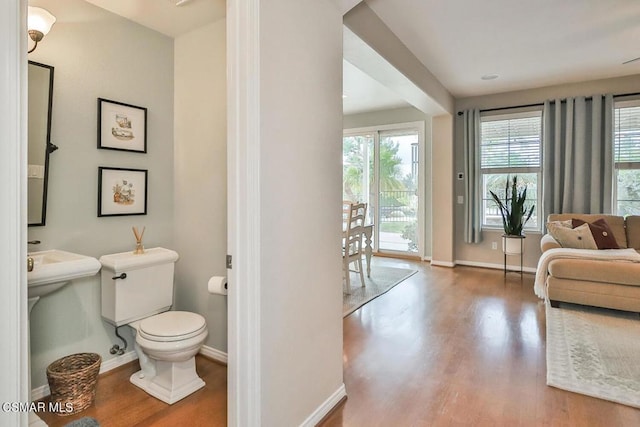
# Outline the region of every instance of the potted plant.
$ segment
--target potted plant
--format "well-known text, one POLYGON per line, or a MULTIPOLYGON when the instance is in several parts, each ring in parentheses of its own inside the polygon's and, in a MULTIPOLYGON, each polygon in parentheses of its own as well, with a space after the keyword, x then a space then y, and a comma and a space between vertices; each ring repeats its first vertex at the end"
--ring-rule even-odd
POLYGON ((518 188, 516 175, 510 180, 508 176, 505 187, 505 198, 503 202, 494 192, 490 191, 492 197, 500 210, 505 234, 503 236, 503 250, 505 254, 520 254, 521 252, 524 226, 532 216, 535 205, 526 206, 527 190, 526 184, 523 189, 518 188))

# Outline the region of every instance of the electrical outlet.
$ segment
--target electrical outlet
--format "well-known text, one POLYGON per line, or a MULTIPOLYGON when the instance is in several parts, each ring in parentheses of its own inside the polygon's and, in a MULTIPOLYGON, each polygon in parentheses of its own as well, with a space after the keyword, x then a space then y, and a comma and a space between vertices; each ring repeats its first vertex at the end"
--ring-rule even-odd
POLYGON ((491 249, 493 250, 497 250, 497 241, 496 243, 495 241, 491 243, 491 249))
POLYGON ((464 196, 459 195, 458 197, 457 195, 457 203, 460 204, 464 204, 464 196))

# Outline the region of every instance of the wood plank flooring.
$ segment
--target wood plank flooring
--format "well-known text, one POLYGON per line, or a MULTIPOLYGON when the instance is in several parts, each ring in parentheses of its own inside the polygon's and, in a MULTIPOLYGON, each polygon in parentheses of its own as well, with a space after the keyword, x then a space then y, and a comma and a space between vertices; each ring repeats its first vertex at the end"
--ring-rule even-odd
POLYGON ((39 417, 51 427, 64 426, 71 421, 85 417, 93 417, 99 422, 101 427, 141 427, 145 426, 168 427, 188 426, 193 427, 209 427, 226 426, 227 384, 227 371, 226 366, 198 354, 196 358, 196 368, 199 375, 206 383, 205 387, 173 405, 169 405, 152 397, 129 382, 129 377, 139 369, 138 361, 134 361, 100 376, 97 385, 95 404, 80 413, 69 416, 60 416, 50 413, 40 413, 39 417))
MULTIPOLYGON (((533 294, 533 275, 510 273, 504 278, 502 271, 463 267, 453 269, 433 267, 421 262, 375 258, 375 264, 419 269, 418 273, 344 319, 344 377, 348 398, 321 423, 322 427, 343 426, 595 426, 640 426, 640 410, 546 386, 544 305, 533 294)), ((59 417, 53 414, 40 414, 51 427, 62 426, 74 419, 89 416, 96 418, 103 427, 164 426, 226 426, 226 367, 198 355, 196 368, 207 384, 205 388, 171 406, 152 398, 128 382, 128 377, 138 369, 136 361, 99 377, 96 405, 72 417, 59 417)))
POLYGON ((640 426, 640 410, 546 386, 545 325, 544 304, 533 293, 533 275, 510 273, 505 278, 502 271, 463 267, 453 269, 432 267, 425 263, 395 263, 402 267, 418 267, 418 273, 346 318, 344 322, 344 381, 349 398, 321 423, 322 427, 340 426, 640 426))

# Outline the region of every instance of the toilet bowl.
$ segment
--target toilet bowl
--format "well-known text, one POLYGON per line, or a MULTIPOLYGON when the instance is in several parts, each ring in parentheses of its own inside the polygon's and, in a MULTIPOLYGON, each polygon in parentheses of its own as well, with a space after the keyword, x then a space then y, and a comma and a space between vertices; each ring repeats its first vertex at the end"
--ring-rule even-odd
POLYGON ((149 357, 156 360, 175 361, 183 361, 193 356, 198 352, 207 336, 208 331, 204 317, 198 314, 184 311, 168 311, 130 324, 135 330, 137 343, 149 357))
POLYGON ((135 350, 138 356, 141 369, 130 377, 131 382, 151 395, 171 405, 206 385, 198 376, 195 367, 195 355, 203 345, 208 334, 206 322, 203 316, 185 311, 170 311, 173 304, 174 284, 174 265, 179 257, 175 251, 159 247, 145 250, 142 254, 127 252, 105 255, 100 258, 102 266, 101 294, 102 318, 116 327, 127 325, 131 328, 135 338, 135 350))
POLYGON ((169 404, 173 404, 204 386, 204 382, 197 374, 195 367, 195 356, 203 345, 208 334, 205 319, 199 314, 181 311, 167 311, 129 324, 135 334, 135 349, 138 355, 141 369, 130 377, 131 382, 153 396, 169 404))

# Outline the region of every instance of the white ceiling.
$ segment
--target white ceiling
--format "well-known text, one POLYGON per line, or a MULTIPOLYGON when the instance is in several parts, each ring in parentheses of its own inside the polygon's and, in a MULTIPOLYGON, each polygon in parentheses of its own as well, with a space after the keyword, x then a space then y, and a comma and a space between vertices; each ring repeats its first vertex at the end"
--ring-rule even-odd
POLYGON ((225 17, 226 13, 226 0, 186 0, 179 7, 175 4, 181 0, 85 0, 88 2, 147 27, 174 38, 197 28, 225 17))
POLYGON ((640 73, 640 61, 622 66, 623 62, 640 56, 640 0, 490 0, 479 1, 409 0, 364 0, 367 4, 455 97, 464 97, 640 73), (499 79, 487 81, 480 80, 482 75, 498 73, 499 79))
MULTIPOLYGON (((622 65, 626 61, 640 56, 640 0, 455 0, 363 0, 379 17, 455 97, 465 97, 635 74, 640 74, 640 61, 622 65), (480 78, 487 74, 499 74, 499 79, 485 81, 480 78)), ((226 0, 188 0, 183 6, 175 6, 175 0, 85 0, 172 37, 225 17, 226 0)), ((345 62, 344 71, 345 114, 410 105, 407 96, 369 72, 345 62)), ((359 0, 341 0, 345 11, 359 0)))

